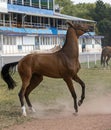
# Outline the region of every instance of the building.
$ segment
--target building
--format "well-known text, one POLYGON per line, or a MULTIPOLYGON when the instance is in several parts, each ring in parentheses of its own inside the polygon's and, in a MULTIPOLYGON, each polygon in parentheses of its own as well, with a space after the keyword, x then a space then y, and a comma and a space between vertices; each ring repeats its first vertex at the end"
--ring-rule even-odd
MULTIPOLYGON (((6 54, 13 53, 11 54, 18 53, 30 53, 28 52, 38 49, 44 50, 42 49, 48 49, 52 48, 57 45, 63 45, 67 28, 65 24, 67 20, 69 20, 73 22, 84 24, 92 24, 93 27, 95 25, 95 21, 79 18, 61 14, 56 12, 55 11, 55 7, 54 0, 4 0, 0 0, 0 54, 6 54)), ((101 36, 95 36, 95 34, 90 32, 90 36, 86 34, 86 35, 81 36, 79 39, 80 52, 85 51, 94 51, 96 47, 98 52, 101 48, 101 36)))

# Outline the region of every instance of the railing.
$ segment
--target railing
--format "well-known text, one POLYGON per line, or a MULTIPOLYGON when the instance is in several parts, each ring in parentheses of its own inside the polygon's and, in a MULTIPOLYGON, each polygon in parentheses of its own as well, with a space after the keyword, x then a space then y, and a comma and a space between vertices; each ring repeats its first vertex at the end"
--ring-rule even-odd
MULTIPOLYGON (((17 21, 11 21, 7 20, 3 21, 5 20, 0 20, 0 26, 6 26, 11 27, 22 27, 35 28, 45 28, 50 27, 50 24, 42 23, 26 22, 25 22, 19 26, 19 22, 18 24, 17 21)), ((65 30, 67 29, 66 25, 57 25, 58 30, 59 29, 64 29, 62 30, 66 29, 65 30)))
POLYGON ((17 28, 17 21, 11 21, 7 20, 3 21, 5 20, 0 20, 0 26, 16 26, 17 28))
POLYGON ((66 31, 67 27, 66 25, 58 25, 57 28, 60 29, 65 29, 66 31))
MULTIPOLYGON (((93 67, 90 65, 90 61, 91 63, 93 60, 94 63, 94 67, 93 65, 94 68, 97 64, 97 61, 101 60, 100 59, 101 54, 99 53, 81 53, 79 57, 79 59, 80 63, 84 63, 85 61, 86 65, 87 66, 81 66, 84 68, 88 68, 93 67)), ((24 56, 28 54, 29 53, 26 53, 22 54, 14 54, 4 55, 0 55, 0 70, 1 68, 4 64, 12 62, 17 61, 24 57, 24 56)))
POLYGON ((23 24, 24 27, 37 28, 43 28, 50 27, 50 24, 40 23, 34 23, 28 22, 24 22, 24 26, 23 24))

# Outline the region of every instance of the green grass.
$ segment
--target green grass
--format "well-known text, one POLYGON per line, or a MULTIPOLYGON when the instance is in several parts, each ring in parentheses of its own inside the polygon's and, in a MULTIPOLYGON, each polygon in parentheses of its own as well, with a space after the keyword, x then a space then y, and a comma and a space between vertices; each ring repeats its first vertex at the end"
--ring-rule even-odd
MULTIPOLYGON (((32 120, 32 117, 28 116, 26 118, 22 117, 21 116, 21 111, 20 104, 18 96, 18 93, 21 87, 21 81, 18 75, 18 73, 15 73, 14 78, 15 79, 17 83, 17 87, 13 90, 11 90, 9 91, 5 82, 0 78, 0 121, 0 130, 5 127, 8 127, 14 124, 20 124, 24 122, 32 120)), ((96 67, 95 67, 94 63, 90 63, 91 66, 90 69, 86 69, 88 68, 83 66, 87 63, 81 64, 82 68, 79 72, 78 74, 81 79, 85 82, 86 86, 86 97, 85 101, 91 100, 93 98, 99 97, 105 95, 106 97, 108 93, 111 93, 111 69, 105 69, 101 68, 98 60, 96 67)), ((71 100, 72 98, 68 89, 65 83, 62 79, 56 79, 44 77, 44 79, 42 83, 32 92, 30 96, 32 103, 36 102, 44 105, 47 106, 51 104, 54 105, 57 100, 61 99, 62 101, 71 100)), ((78 97, 79 99, 81 95, 81 89, 80 85, 74 82, 75 87, 78 97)))

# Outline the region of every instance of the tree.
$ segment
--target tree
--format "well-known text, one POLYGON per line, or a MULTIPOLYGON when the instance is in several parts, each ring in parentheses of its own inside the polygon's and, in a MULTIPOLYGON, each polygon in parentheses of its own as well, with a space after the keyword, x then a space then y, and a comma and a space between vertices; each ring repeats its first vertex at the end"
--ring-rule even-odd
POLYGON ((57 5, 58 3, 61 9, 61 13, 68 15, 73 16, 79 17, 87 19, 93 19, 88 15, 86 14, 88 13, 90 8, 94 8, 95 6, 95 4, 87 4, 85 3, 75 4, 70 0, 55 0, 55 2, 57 5))
POLYGON ((84 3, 80 3, 80 4, 73 5, 73 13, 74 11, 73 16, 74 16, 86 19, 92 20, 92 16, 91 18, 90 15, 88 15, 90 9, 94 9, 95 8, 95 4, 91 4, 87 3, 89 4, 84 3))
POLYGON ((104 37, 104 39, 102 39, 102 44, 103 46, 110 45, 111 47, 111 41, 110 43, 111 39, 111 25, 110 20, 111 22, 111 16, 110 14, 111 10, 111 6, 104 4, 103 1, 99 0, 96 2, 96 5, 94 9, 89 10, 89 15, 91 16, 93 20, 97 21, 97 27, 98 33, 99 35, 103 35, 104 37))
POLYGON ((110 20, 106 19, 101 20, 98 24, 98 28, 99 28, 100 35, 104 35, 105 37, 103 40, 103 46, 109 45, 110 47, 111 45, 111 24, 110 20))

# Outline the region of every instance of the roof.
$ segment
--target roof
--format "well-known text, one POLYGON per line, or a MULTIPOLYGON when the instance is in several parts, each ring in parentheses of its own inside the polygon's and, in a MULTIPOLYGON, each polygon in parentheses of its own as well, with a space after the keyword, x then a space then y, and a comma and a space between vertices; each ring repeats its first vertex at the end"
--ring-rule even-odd
MULTIPOLYGON (((48 35, 50 36, 51 35, 60 35, 58 34, 62 35, 66 35, 67 30, 59 30, 55 28, 43 29, 38 29, 24 28, 10 27, 2 27, 1 25, 0 29, 0 33, 5 35, 12 36, 21 36, 30 35, 30 36, 34 35, 38 36, 36 35, 45 35, 43 36, 48 35)), ((94 32, 90 32, 88 33, 83 34, 85 35, 80 36, 80 38, 104 38, 104 36, 96 36, 94 32)))
POLYGON ((47 34, 52 35, 59 35, 57 34, 65 35, 66 34, 66 30, 59 30, 56 28, 41 29, 36 29, 28 28, 24 28, 10 27, 2 27, 1 25, 0 29, 0 33, 7 35, 14 35, 12 34, 16 35, 14 34, 19 35, 24 35, 28 34, 33 35, 43 35, 41 34, 49 35, 47 34))
POLYGON ((26 6, 18 5, 8 4, 8 12, 13 12, 20 13, 28 15, 41 16, 53 18, 63 19, 70 20, 78 21, 91 22, 97 22, 95 21, 85 19, 72 16, 62 14, 58 13, 56 13, 52 10, 43 9, 37 8, 26 6))
POLYGON ((55 13, 56 16, 60 16, 66 19, 68 19, 74 21, 81 21, 88 22, 92 22, 96 23, 96 21, 85 19, 77 17, 67 15, 58 13, 55 13))

